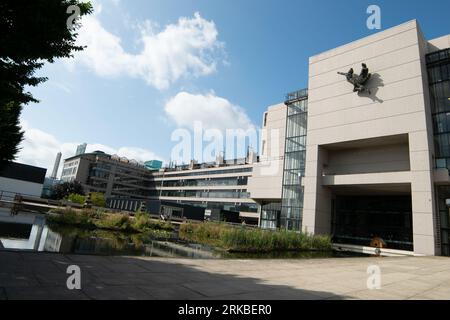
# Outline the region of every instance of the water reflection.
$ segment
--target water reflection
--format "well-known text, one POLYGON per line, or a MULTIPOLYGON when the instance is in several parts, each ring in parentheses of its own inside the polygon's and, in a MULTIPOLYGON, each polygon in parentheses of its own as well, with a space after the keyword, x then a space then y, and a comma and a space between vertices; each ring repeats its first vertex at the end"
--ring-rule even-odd
POLYGON ((119 255, 190 258, 220 258, 220 254, 206 246, 179 241, 177 234, 158 231, 144 234, 134 234, 101 230, 88 230, 67 226, 56 225, 47 223, 44 215, 34 214, 20 214, 16 216, 12 216, 6 211, 1 210, 0 215, 0 249, 22 250, 42 252, 53 252, 79 254, 102 255, 119 255))
POLYGON ((176 233, 158 232, 143 234, 134 234, 101 230, 88 230, 65 226, 48 224, 43 215, 21 214, 14 217, 0 213, 0 249, 27 250, 41 252, 52 252, 93 255, 150 256, 156 257, 208 259, 221 258, 233 259, 258 258, 282 259, 316 258, 335 257, 349 254, 309 252, 279 252, 259 254, 239 253, 231 253, 214 250, 208 246, 181 241, 176 233))
POLYGON ((10 219, 0 216, 0 248, 11 249, 41 251, 57 252, 62 240, 61 236, 50 229, 45 223, 45 218, 41 216, 37 216, 33 217, 33 224, 27 223, 27 219, 10 219))

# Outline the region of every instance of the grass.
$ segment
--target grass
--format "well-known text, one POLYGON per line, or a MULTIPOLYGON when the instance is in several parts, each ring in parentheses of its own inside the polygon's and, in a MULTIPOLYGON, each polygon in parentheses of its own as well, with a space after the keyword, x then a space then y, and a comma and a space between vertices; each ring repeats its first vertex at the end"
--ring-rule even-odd
POLYGON ((131 218, 128 213, 111 213, 99 210, 88 209, 78 210, 67 208, 63 209, 56 209, 51 211, 52 214, 48 216, 48 221, 55 224, 76 226, 77 227, 87 229, 98 229, 129 232, 142 233, 157 230, 169 232, 173 231, 173 226, 168 222, 164 222, 152 219, 146 214, 138 212, 133 219, 131 218))
POLYGON ((187 223, 180 226, 180 238, 210 245, 230 251, 241 252, 267 252, 280 250, 283 251, 331 251, 331 240, 329 236, 318 235, 314 235, 289 231, 272 231, 260 229, 253 229, 231 226, 224 223, 216 223, 209 222, 197 224, 187 223))

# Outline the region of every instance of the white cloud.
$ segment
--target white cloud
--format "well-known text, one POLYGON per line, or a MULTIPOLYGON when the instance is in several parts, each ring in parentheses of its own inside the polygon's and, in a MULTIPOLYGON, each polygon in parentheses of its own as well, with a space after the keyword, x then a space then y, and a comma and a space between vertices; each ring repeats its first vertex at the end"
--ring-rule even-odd
MULTIPOLYGON (((81 143, 75 142, 60 142, 52 135, 38 129, 30 127, 26 121, 21 122, 22 127, 25 132, 24 137, 24 141, 20 144, 21 149, 18 155, 17 161, 26 164, 47 168, 47 176, 51 174, 56 156, 58 152, 62 152, 62 159, 75 155, 76 147, 81 143)), ((122 147, 118 149, 101 144, 93 144, 87 145, 87 152, 91 152, 99 150, 109 154, 116 154, 122 157, 126 157, 129 159, 134 159, 138 161, 156 160, 164 160, 152 152, 148 150, 136 147, 122 147)), ((59 176, 62 169, 62 162, 61 162, 58 175, 59 176)))
POLYGON ((212 93, 204 95, 200 94, 193 94, 186 92, 180 92, 166 103, 165 107, 165 111, 169 118, 175 122, 178 126, 182 127, 193 128, 195 122, 201 122, 203 129, 218 129, 222 131, 229 129, 241 129, 246 130, 255 128, 244 109, 238 106, 233 104, 225 98, 219 97, 212 93))
POLYGON ((67 60, 72 68, 78 62, 84 64, 100 76, 111 77, 126 76, 143 79, 150 85, 160 90, 168 88, 173 83, 183 77, 197 77, 211 74, 216 71, 216 64, 223 52, 223 44, 218 39, 218 32, 213 21, 208 21, 202 18, 199 13, 195 13, 193 18, 182 17, 174 24, 170 24, 158 33, 154 32, 155 24, 147 20, 140 25, 138 35, 142 50, 136 54, 127 53, 122 45, 121 38, 111 33, 104 28, 98 19, 97 15, 84 16, 76 44, 88 46, 83 51, 75 54, 75 59, 67 60))

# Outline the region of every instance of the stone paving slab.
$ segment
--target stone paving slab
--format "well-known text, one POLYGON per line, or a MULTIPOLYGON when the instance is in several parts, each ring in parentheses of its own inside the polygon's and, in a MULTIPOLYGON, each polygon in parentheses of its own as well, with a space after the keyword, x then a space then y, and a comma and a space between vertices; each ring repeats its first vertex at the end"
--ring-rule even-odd
POLYGON ((413 299, 450 299, 450 258, 440 257, 401 257, 385 258, 375 257, 353 258, 263 260, 170 259, 166 258, 88 256, 21 252, 0 251, 0 299, 129 299, 175 299, 187 300, 192 299, 257 300, 278 299, 301 300, 340 299, 390 299, 394 300, 413 299), (68 275, 66 271, 69 265, 78 265, 81 270, 81 290, 69 290, 66 286, 68 275), (368 290, 367 285, 368 274, 366 269, 373 264, 381 269, 381 288, 377 290, 368 290))

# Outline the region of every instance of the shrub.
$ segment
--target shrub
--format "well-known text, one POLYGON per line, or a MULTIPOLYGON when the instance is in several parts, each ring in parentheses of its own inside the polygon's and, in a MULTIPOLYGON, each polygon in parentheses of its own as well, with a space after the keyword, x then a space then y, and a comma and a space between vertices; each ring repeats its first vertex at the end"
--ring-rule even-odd
POLYGON ((81 226, 92 226, 92 223, 87 213, 85 212, 78 212, 72 209, 57 209, 50 211, 53 213, 57 213, 57 215, 52 215, 48 217, 48 221, 63 224, 81 226))
POLYGON ((91 193, 91 201, 92 205, 98 207, 102 207, 102 208, 106 207, 106 202, 105 197, 103 193, 96 192, 92 192, 94 193, 91 193))
POLYGON ((82 212, 90 218, 90 219, 95 220, 100 220, 105 218, 106 217, 106 213, 105 212, 101 210, 88 208, 84 208, 83 210, 82 208, 82 212))
POLYGON ((172 231, 173 227, 171 223, 152 219, 150 217, 148 214, 139 211, 137 212, 136 212, 135 216, 132 222, 132 226, 135 230, 143 232, 145 231, 152 230, 159 230, 172 231))
POLYGON ((126 214, 107 214, 103 219, 95 221, 95 225, 100 228, 115 230, 129 230, 131 226, 130 219, 128 215, 126 214))
POLYGON ((302 251, 313 250, 317 250, 324 251, 331 250, 331 239, 327 236, 313 235, 282 230, 272 231, 260 229, 250 229, 243 227, 234 227, 221 223, 213 223, 209 222, 196 224, 188 223, 180 226, 180 238, 215 245, 227 249, 237 251, 253 251, 258 252, 282 250, 302 251))
POLYGON ((136 232, 140 232, 148 234, 155 232, 165 237, 173 231, 173 227, 171 223, 152 219, 146 214, 138 213, 134 219, 131 219, 127 213, 108 213, 100 209, 89 209, 77 210, 69 208, 61 208, 49 211, 52 213, 56 213, 56 215, 48 215, 48 221, 65 225, 72 225, 86 227, 90 229, 94 228, 110 230, 136 232))
POLYGON ((67 198, 68 201, 79 204, 84 204, 85 200, 85 196, 84 196, 80 194, 71 193, 67 198))

